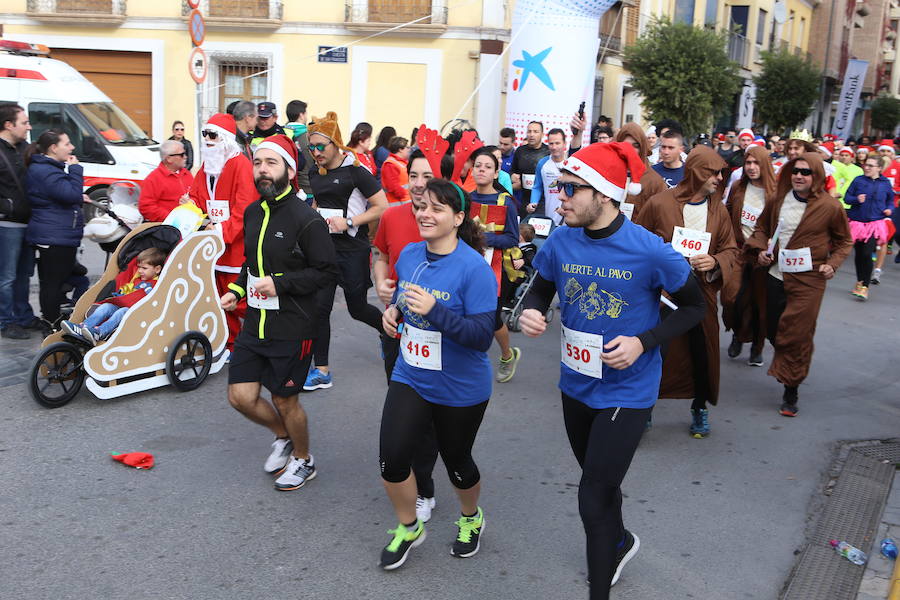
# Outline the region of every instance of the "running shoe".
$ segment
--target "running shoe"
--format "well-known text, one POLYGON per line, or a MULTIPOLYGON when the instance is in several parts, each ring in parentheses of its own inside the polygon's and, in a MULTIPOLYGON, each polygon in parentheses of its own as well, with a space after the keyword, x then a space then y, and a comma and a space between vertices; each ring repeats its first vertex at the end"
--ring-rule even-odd
POLYGON ((759 367, 763 366, 764 362, 763 360, 762 351, 751 348, 750 356, 748 362, 749 366, 759 367))
POLYGON ((517 347, 511 348, 512 356, 507 360, 500 358, 498 365, 496 377, 497 382, 502 383, 510 381, 513 377, 515 373, 517 364, 521 356, 521 350, 517 347))
POLYGON ((282 475, 275 481, 274 486, 276 490, 283 491, 290 491, 298 489, 302 487, 309 481, 315 478, 317 473, 311 453, 308 459, 301 459, 291 456, 289 461, 282 475))
POLYGON ((270 454, 267 458, 264 465, 264 470, 268 473, 279 473, 283 471, 289 460, 293 449, 292 441, 288 438, 277 438, 272 444, 272 450, 270 454))
POLYGON ((61 323, 61 328, 64 333, 74 336, 78 337, 82 337, 81 329, 81 325, 68 320, 62 320, 61 323))
POLYGON ((873 285, 879 285, 880 283, 880 278, 882 274, 882 269, 876 268, 875 268, 872 275, 870 283, 873 285))
POLYGON ((451 555, 461 558, 467 558, 476 554, 480 547, 480 537, 484 527, 484 518, 482 509, 478 506, 477 514, 471 517, 461 516, 459 520, 455 523, 458 528, 458 534, 451 549, 451 555))
POLYGON ((708 415, 708 409, 691 409, 692 421, 690 428, 690 434, 697 439, 701 439, 709 435, 710 429, 708 415))
POLYGON ((859 290, 857 294, 855 294, 857 298, 863 301, 866 301, 868 297, 868 287, 866 286, 860 286, 859 290))
POLYGON ((91 329, 93 328, 82 325, 80 328, 80 336, 92 345, 96 345, 99 340, 99 334, 91 329))
POLYGON ((433 510, 436 504, 435 497, 429 497, 417 496, 416 503, 416 514, 419 520, 424 523, 429 521, 433 510))
POLYGON ((854 289, 850 291, 850 295, 858 296, 860 290, 862 286, 861 282, 857 282, 855 285, 854 289))
POLYGON ((798 408, 796 402, 792 403, 787 401, 783 402, 779 411, 780 414, 787 417, 795 417, 798 412, 798 408))
POLYGON ((611 582, 611 586, 615 585, 619 579, 623 568, 637 553, 640 547, 640 542, 639 537, 626 530, 625 535, 624 543, 617 553, 615 570, 611 582))
POLYGON ((320 389, 327 389, 332 387, 332 375, 329 373, 325 373, 315 367, 309 374, 303 387, 304 391, 312 391, 320 389))
POLYGON ((411 549, 418 546, 424 542, 426 538, 426 532, 422 521, 418 519, 415 529, 411 530, 407 529, 403 524, 398 524, 397 528, 392 530, 388 530, 388 533, 393 535, 391 542, 382 550, 380 562, 380 566, 385 570, 393 570, 398 568, 403 565, 406 560, 411 549))
POLYGON ((730 358, 737 358, 741 354, 743 346, 741 342, 736 339, 736 336, 733 336, 732 340, 728 348, 727 353, 730 358))

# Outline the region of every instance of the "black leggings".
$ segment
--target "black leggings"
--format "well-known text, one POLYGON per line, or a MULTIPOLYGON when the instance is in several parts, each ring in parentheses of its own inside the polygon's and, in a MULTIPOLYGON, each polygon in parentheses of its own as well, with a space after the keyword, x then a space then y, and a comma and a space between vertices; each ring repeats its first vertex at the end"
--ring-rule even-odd
MULTIPOLYGON (((434 483, 432 475, 438 455, 438 448, 434 426, 432 422, 422 434, 421 442, 414 452, 412 465, 412 469, 416 480, 418 495, 428 498, 434 497, 434 483)), ((400 351, 400 340, 382 334, 382 351, 384 360, 387 382, 390 387, 392 373, 400 351)))
POLYGON ((337 285, 341 285, 350 316, 354 319, 365 323, 380 333, 382 329, 382 311, 367 302, 367 292, 372 283, 369 274, 369 250, 357 251, 338 253, 337 258, 340 274, 338 283, 319 290, 317 294, 317 337, 314 343, 314 362, 316 366, 329 366, 330 332, 330 315, 332 311, 337 285))
POLYGON ((608 599, 618 548, 626 534, 621 511, 622 503, 621 485, 629 467, 651 413, 651 408, 641 409, 616 408, 594 409, 562 393, 563 414, 569 442, 582 471, 578 494, 579 509, 586 535, 588 571, 591 584, 590 600, 608 599))
POLYGON ((38 247, 38 257, 37 261, 39 280, 39 300, 42 316, 47 321, 55 324, 60 317, 60 308, 64 295, 62 289, 63 285, 72 273, 76 260, 78 247, 58 246, 50 246, 46 248, 38 247))
POLYGON ((873 271, 873 266, 872 255, 878 245, 874 236, 863 242, 855 241, 854 246, 855 255, 854 255, 856 275, 857 281, 862 282, 862 285, 868 287, 870 282, 873 271))
POLYGON ((399 483, 408 479, 416 450, 420 445, 423 434, 432 423, 436 433, 438 447, 452 484, 459 489, 468 489, 480 482, 480 473, 470 453, 489 400, 467 407, 452 407, 432 403, 422 398, 412 387, 392 380, 389 387, 383 410, 380 435, 380 458, 382 477, 386 482, 399 483))

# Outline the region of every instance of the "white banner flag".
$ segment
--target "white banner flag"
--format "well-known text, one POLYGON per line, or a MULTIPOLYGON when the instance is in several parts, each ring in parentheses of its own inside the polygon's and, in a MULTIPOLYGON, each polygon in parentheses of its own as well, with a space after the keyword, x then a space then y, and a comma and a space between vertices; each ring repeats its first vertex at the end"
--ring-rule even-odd
POLYGON ((869 61, 850 59, 847 65, 839 99, 832 132, 839 139, 846 139, 852 132, 853 124, 858 107, 860 95, 869 61))

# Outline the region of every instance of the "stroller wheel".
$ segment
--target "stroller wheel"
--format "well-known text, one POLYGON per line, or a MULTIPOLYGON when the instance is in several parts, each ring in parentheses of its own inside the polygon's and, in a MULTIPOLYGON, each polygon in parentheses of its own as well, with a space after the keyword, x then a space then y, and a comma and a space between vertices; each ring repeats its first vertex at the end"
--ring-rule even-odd
POLYGON ((72 400, 79 393, 85 378, 85 373, 82 367, 83 363, 83 356, 81 351, 73 344, 66 342, 58 342, 45 347, 33 362, 29 378, 31 396, 39 404, 47 408, 57 408, 63 406, 72 400))
POLYGON ((207 337, 202 333, 195 331, 188 331, 180 336, 176 342, 171 348, 168 355, 166 370, 170 383, 179 391, 190 391, 198 388, 209 374, 213 361, 211 345, 207 337))

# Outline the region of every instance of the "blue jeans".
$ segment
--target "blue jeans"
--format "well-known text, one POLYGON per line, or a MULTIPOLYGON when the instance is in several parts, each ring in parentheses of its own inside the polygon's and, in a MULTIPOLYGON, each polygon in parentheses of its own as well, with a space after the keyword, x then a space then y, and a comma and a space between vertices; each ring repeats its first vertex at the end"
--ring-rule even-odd
POLYGON ((99 306, 85 319, 83 325, 95 330, 102 336, 106 336, 117 328, 128 309, 127 307, 120 307, 107 303, 97 305, 99 306))
POLYGON ((31 323, 35 315, 29 303, 29 289, 30 279, 34 269, 34 252, 31 246, 25 244, 26 228, 0 227, 0 327, 4 328, 13 324, 25 326, 31 323))

